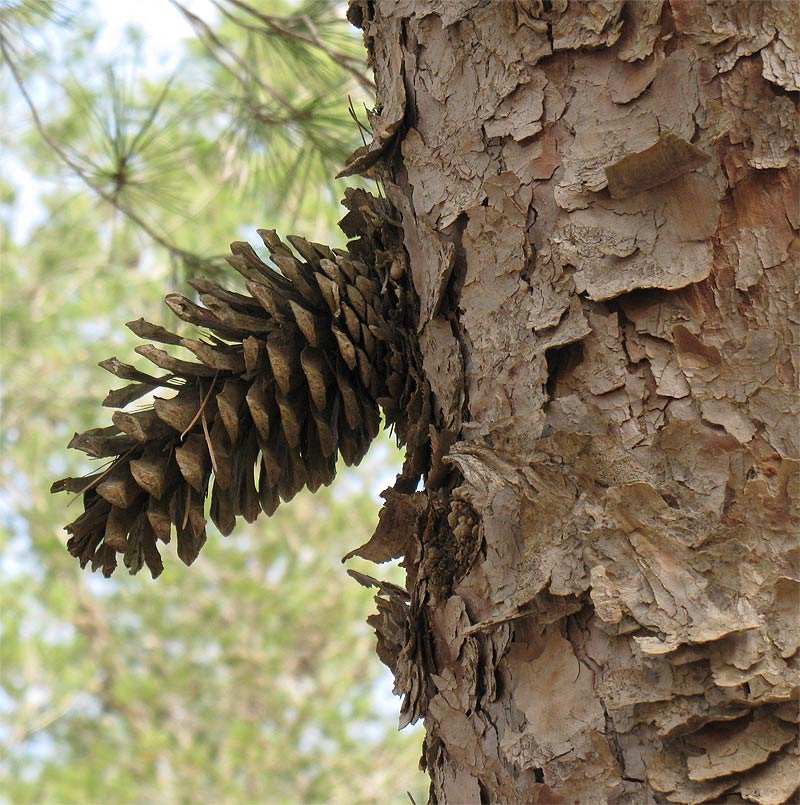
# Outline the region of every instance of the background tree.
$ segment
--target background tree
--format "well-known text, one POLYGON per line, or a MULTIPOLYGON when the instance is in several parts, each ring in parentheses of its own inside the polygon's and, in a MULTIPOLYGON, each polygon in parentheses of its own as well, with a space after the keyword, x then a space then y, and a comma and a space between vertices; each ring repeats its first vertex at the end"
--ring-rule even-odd
POLYGON ((362 471, 347 472, 320 497, 299 496, 292 508, 209 546, 208 559, 186 574, 175 561, 157 586, 142 576, 99 583, 78 571, 62 546, 63 502, 46 493, 53 474, 85 472, 88 462, 62 449, 72 431, 106 424, 107 413, 96 408, 110 383, 94 365, 112 349, 127 355, 137 341, 118 324, 141 315, 162 318, 160 298, 192 272, 217 273, 222 249, 232 235, 248 236, 264 221, 298 225, 333 243, 343 184, 329 180, 360 140, 346 97, 365 98, 362 82, 324 52, 361 52, 342 17, 320 2, 291 10, 264 3, 257 8, 289 33, 264 33, 265 21, 229 4, 193 23, 209 40, 194 39, 189 25, 166 68, 153 61, 153 42, 133 28, 106 64, 108 21, 93 4, 6 3, 0 13, 0 32, 8 57, 0 70, 4 126, 2 136, 2 438, 0 510, 2 637, 0 641, 0 801, 12 803, 125 802, 338 802, 407 801, 406 790, 421 802, 421 776, 415 770, 420 735, 398 735, 386 682, 373 662, 374 639, 364 622, 371 596, 344 575, 339 559, 352 544, 352 533, 369 531, 375 518, 375 491, 390 480, 398 457, 387 440, 362 471), (294 109, 274 121, 264 87, 243 87, 234 60, 224 69, 215 57, 221 52, 245 58, 262 82, 291 97, 294 109), (307 34, 305 14, 323 47, 296 39, 307 34), (17 78, 38 114, 38 131, 17 78), (251 117, 259 103, 265 118, 259 127, 251 117), (245 28, 222 13, 223 9, 254 28, 245 28))

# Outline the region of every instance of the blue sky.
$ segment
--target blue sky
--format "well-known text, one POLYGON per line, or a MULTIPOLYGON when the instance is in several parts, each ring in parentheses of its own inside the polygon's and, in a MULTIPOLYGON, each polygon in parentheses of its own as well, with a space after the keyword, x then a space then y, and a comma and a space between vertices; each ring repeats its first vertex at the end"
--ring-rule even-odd
MULTIPOLYGON (((143 74, 160 75, 170 72, 177 64, 181 41, 193 35, 189 24, 169 0, 95 0, 99 18, 104 21, 104 27, 97 43, 98 55, 109 56, 118 51, 124 39, 124 31, 127 26, 135 26, 142 30, 147 45, 144 51, 145 60, 141 67, 143 74)), ((183 0, 184 6, 207 22, 215 20, 218 14, 210 0, 183 0)))

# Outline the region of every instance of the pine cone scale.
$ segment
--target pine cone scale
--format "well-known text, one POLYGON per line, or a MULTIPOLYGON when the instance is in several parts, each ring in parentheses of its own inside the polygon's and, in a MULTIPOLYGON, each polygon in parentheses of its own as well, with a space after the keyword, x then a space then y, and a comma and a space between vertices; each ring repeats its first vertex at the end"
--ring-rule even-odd
POLYGON ((198 433, 191 433, 183 444, 175 449, 174 453, 177 464, 181 474, 190 487, 204 495, 210 473, 210 466, 209 455, 204 437, 198 433))
POLYGON ((290 305, 296 323, 302 335, 311 347, 323 348, 330 339, 325 325, 325 321, 323 317, 317 315, 301 305, 291 300, 290 305))
POLYGON ((139 458, 129 461, 129 469, 138 486, 153 498, 161 499, 169 487, 172 480, 171 461, 169 455, 153 455, 153 450, 149 449, 139 458))
POLYGON ((160 343, 175 345, 180 344, 180 337, 170 332, 163 327, 148 322, 142 318, 128 322, 126 325, 133 333, 141 338, 160 343))
POLYGON ((136 352, 161 368, 167 369, 177 375, 185 377, 213 377, 216 371, 203 365, 180 360, 166 352, 151 345, 144 345, 134 348, 136 352))
POLYGON ((264 343, 253 337, 248 337, 243 342, 243 350, 245 361, 246 370, 249 376, 266 369, 268 360, 266 353, 266 348, 264 343))
POLYGON ((318 411, 324 411, 327 404, 327 389, 332 384, 333 377, 322 352, 310 346, 304 348, 300 354, 300 362, 308 387, 313 406, 318 411))
POLYGON ((113 506, 120 508, 127 508, 133 505, 143 493, 130 472, 129 467, 125 462, 117 462, 98 484, 94 487, 100 496, 113 506))
POLYGON ((112 417, 112 422, 122 432, 132 437, 138 442, 143 444, 157 440, 171 433, 170 427, 162 421, 153 408, 137 412, 115 411, 112 417))
POLYGON ((93 458, 104 458, 112 456, 117 456, 136 446, 137 441, 130 436, 121 434, 115 426, 105 428, 95 428, 80 434, 76 433, 68 444, 69 448, 78 449, 93 458))
POLYGON ((216 395, 216 401, 221 420, 224 425, 231 443, 236 444, 239 431, 239 423, 247 389, 246 385, 234 378, 229 378, 225 381, 222 391, 216 395))

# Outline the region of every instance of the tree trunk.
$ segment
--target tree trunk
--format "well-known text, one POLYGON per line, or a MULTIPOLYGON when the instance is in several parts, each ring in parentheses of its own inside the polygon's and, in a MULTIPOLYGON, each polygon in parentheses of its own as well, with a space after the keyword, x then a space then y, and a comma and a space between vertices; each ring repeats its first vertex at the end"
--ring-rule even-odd
POLYGON ((406 722, 423 717, 427 731, 422 762, 432 777, 431 801, 523 803, 788 802, 798 786, 797 711, 798 656, 797 491, 797 118, 798 63, 796 6, 790 2, 499 0, 354 0, 349 17, 363 28, 379 91, 373 142, 355 154, 347 169, 379 178, 400 216, 419 304, 419 347, 433 399, 432 464, 424 492, 389 490, 377 533, 360 554, 376 560, 405 555, 407 591, 379 581, 378 653, 394 672, 406 722))

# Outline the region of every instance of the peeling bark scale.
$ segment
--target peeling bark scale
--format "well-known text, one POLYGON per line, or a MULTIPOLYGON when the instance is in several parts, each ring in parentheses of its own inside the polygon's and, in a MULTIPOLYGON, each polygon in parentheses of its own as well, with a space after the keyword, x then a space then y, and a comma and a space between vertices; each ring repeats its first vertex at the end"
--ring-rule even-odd
POLYGON ((404 555, 408 589, 358 576, 378 588, 378 653, 394 672, 405 721, 425 720, 423 764, 432 778, 431 801, 445 803, 783 803, 793 801, 800 778, 798 746, 798 367, 798 7, 778 0, 496 0, 353 0, 348 16, 362 28, 380 95, 371 121, 375 140, 355 154, 346 170, 380 178, 400 216, 419 306, 418 336, 422 364, 432 392, 431 466, 425 491, 389 490, 377 533, 359 553, 376 561, 404 555))

